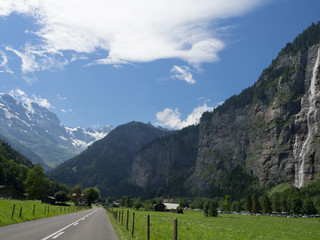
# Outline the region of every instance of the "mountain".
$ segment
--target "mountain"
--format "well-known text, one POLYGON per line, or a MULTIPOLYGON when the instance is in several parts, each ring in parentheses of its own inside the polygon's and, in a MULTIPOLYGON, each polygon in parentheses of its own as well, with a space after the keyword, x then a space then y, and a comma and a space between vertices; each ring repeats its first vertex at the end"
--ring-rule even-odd
POLYGON ((28 170, 32 168, 33 164, 21 154, 13 149, 12 147, 5 142, 0 139, 0 185, 10 185, 19 191, 24 192, 24 186, 23 182, 25 181, 27 174, 28 170))
MULTIPOLYGON (((257 182, 262 185, 275 184, 282 182, 287 182, 298 187, 320 178, 320 114, 318 110, 320 106, 320 23, 311 26, 296 38, 293 43, 288 43, 268 68, 264 70, 259 79, 254 85, 244 90, 238 95, 233 96, 212 112, 204 113, 198 126, 199 133, 187 129, 195 140, 189 149, 193 149, 192 154, 173 169, 171 165, 177 162, 177 156, 181 156, 185 153, 175 148, 178 153, 172 154, 172 140, 167 140, 166 144, 162 146, 161 139, 146 147, 135 156, 132 171, 129 177, 129 182, 144 189, 146 194, 151 190, 155 193, 162 191, 167 194, 172 194, 170 181, 174 180, 176 176, 182 175, 175 185, 175 191, 183 190, 183 195, 195 196, 200 195, 214 196, 232 193, 239 196, 251 185, 257 182)), ((184 136, 181 132, 181 136, 177 142, 183 142, 184 136)))
POLYGON ((54 113, 34 102, 21 102, 11 95, 2 93, 0 95, 0 137, 9 143, 34 163, 41 163, 46 170, 50 169, 78 154, 93 142, 102 138, 112 130, 113 126, 107 126, 98 130, 65 127, 54 113))
POLYGON ((78 184, 80 184, 84 187, 97 186, 104 197, 113 195, 118 191, 121 184, 128 176, 131 170, 133 160, 132 158, 135 153, 143 146, 156 138, 170 134, 173 132, 154 127, 150 124, 145 124, 138 122, 131 122, 127 124, 119 126, 109 133, 107 136, 100 140, 95 142, 79 155, 65 162, 53 170, 48 172, 48 176, 55 180, 61 180, 65 183, 71 186, 78 184))
POLYGON ((166 133, 151 126, 133 122, 117 128, 103 139, 93 144, 85 151, 78 156, 66 162, 50 173, 54 179, 61 179, 70 185, 81 184, 85 187, 94 186, 99 188, 103 196, 121 197, 125 195, 150 197, 161 196, 223 196, 228 193, 234 199, 241 199, 258 186, 273 185, 283 182, 300 187, 320 178, 320 98, 320 23, 311 26, 298 36, 293 42, 286 45, 269 67, 264 70, 256 83, 239 94, 231 97, 213 111, 204 113, 198 125, 185 128, 179 131, 166 133))

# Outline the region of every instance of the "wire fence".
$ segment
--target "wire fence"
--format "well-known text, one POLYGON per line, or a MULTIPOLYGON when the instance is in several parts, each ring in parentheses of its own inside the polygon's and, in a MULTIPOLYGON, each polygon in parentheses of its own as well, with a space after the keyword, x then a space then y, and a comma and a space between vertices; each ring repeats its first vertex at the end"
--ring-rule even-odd
POLYGON ((149 239, 156 240, 178 240, 178 226, 177 228, 178 221, 176 217, 170 221, 166 219, 152 218, 152 216, 144 214, 140 214, 133 211, 120 209, 121 210, 110 208, 105 208, 114 218, 121 227, 131 234, 131 239, 151 240, 149 239))

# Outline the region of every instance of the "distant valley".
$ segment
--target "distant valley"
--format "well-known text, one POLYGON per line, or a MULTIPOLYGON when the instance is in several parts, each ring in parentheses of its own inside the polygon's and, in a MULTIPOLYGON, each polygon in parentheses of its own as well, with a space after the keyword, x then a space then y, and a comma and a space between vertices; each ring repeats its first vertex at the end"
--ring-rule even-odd
POLYGON ((272 62, 270 66, 264 70, 256 83, 239 94, 231 97, 212 112, 203 113, 200 124, 172 132, 165 132, 145 124, 133 122, 118 127, 104 138, 91 145, 86 151, 64 163, 49 173, 54 180, 63 179, 68 185, 81 184, 85 187, 92 186, 98 187, 104 196, 120 197, 125 195, 150 197, 175 195, 191 197, 200 196, 214 197, 229 194, 236 199, 241 199, 258 186, 275 185, 284 182, 300 187, 320 178, 320 114, 319 110, 320 96, 320 23, 311 26, 298 36, 293 42, 286 45, 272 62))
POLYGON ((173 196, 194 197, 198 196, 221 197, 228 194, 234 199, 242 199, 260 186, 274 186, 281 183, 289 184, 298 188, 320 179, 320 108, 320 23, 313 24, 296 38, 292 43, 288 43, 264 71, 254 85, 231 97, 212 112, 205 112, 202 116, 199 124, 176 131, 171 131, 148 124, 134 121, 117 127, 108 126, 96 131, 79 128, 67 128, 62 125, 56 115, 35 103, 28 105, 19 102, 8 94, 0 94, 0 133, 5 140, 34 162, 41 162, 48 169, 57 167, 46 174, 54 180, 61 181, 70 186, 80 184, 83 188, 96 187, 100 190, 102 198, 110 196, 119 198, 126 195, 149 198, 163 196, 173 196))
POLYGON ((109 125, 97 130, 85 129, 78 127, 74 128, 70 127, 65 127, 54 113, 34 102, 23 103, 18 100, 13 96, 9 94, 2 93, 0 96, 0 138, 4 140, 34 163, 41 163, 46 170, 52 169, 67 160, 78 154, 87 148, 93 142, 102 138, 115 128, 109 125))

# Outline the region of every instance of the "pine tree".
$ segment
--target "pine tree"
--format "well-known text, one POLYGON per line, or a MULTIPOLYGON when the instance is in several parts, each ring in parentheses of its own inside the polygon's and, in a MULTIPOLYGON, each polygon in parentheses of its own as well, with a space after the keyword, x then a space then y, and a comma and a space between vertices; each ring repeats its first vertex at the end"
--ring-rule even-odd
POLYGON ((252 199, 250 195, 249 194, 246 198, 245 205, 245 210, 249 212, 251 212, 252 208, 252 199))
POLYGON ((317 212, 317 211, 311 198, 308 198, 304 200, 302 209, 302 213, 309 214, 316 214, 317 212))
POLYGON ((263 198, 262 209, 264 214, 265 213, 272 213, 271 203, 268 196, 266 194, 263 198))
POLYGON ((277 212, 281 212, 281 201, 280 194, 279 192, 275 192, 272 196, 272 207, 273 211, 277 212))
POLYGON ((257 193, 254 193, 252 196, 252 207, 251 212, 256 213, 262 212, 261 211, 261 207, 258 197, 257 193))
POLYGON ((209 205, 209 210, 208 215, 212 217, 217 217, 218 214, 217 209, 218 205, 216 201, 214 200, 210 200, 209 205))
POLYGON ((204 210, 204 216, 207 217, 208 217, 209 205, 207 201, 205 204, 204 202, 203 212, 204 210))

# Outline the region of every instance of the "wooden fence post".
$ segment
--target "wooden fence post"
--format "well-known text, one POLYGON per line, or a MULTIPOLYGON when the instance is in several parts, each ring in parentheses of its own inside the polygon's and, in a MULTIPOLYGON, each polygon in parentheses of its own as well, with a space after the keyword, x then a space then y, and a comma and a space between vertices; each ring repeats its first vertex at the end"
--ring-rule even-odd
POLYGON ((124 210, 122 210, 121 217, 121 225, 123 225, 123 214, 124 210))
POLYGON ((147 215, 147 240, 150 240, 150 215, 147 215))
POLYGON ((35 205, 34 203, 33 210, 33 215, 35 215, 35 205))
POLYGON ((126 226, 126 230, 128 230, 129 220, 129 210, 127 210, 127 217, 126 226))
POLYGON ((133 239, 134 233, 134 226, 135 216, 135 212, 133 212, 132 221, 132 228, 131 235, 133 239))
POLYGON ((178 230, 177 227, 178 229, 177 222, 177 218, 174 218, 173 221, 173 240, 177 240, 178 238, 178 230))
POLYGON ((20 208, 20 212, 19 216, 21 219, 22 215, 22 205, 20 208))
POLYGON ((12 214, 12 218, 13 218, 15 209, 15 203, 13 206, 12 214))

